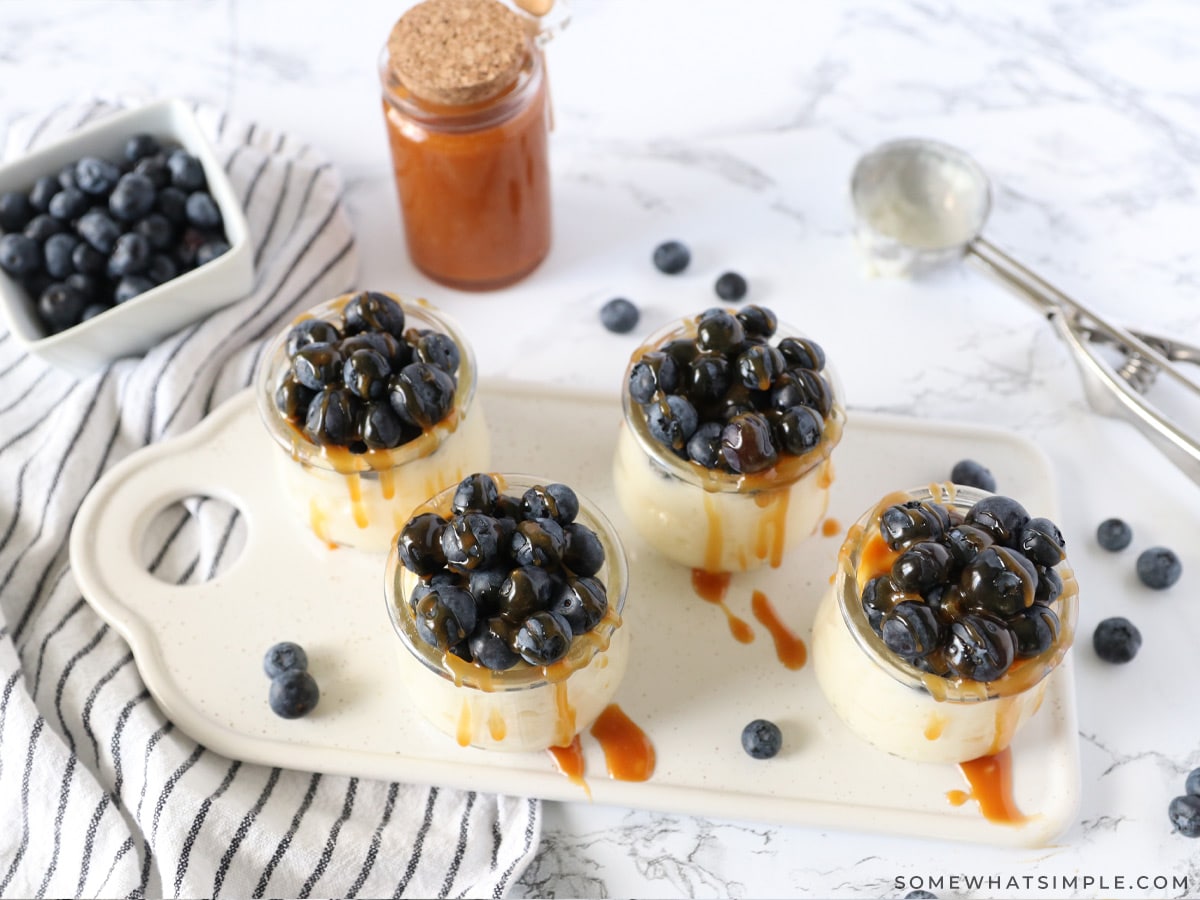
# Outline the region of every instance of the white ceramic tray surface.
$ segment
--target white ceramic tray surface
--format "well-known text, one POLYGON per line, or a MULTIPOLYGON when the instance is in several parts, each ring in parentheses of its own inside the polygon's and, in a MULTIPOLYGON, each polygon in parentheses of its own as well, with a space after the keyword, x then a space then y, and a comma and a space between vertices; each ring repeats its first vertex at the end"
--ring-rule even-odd
MULTIPOLYGON (((1070 823, 1079 799, 1079 766, 1071 658, 1053 677, 1042 708, 1013 743, 1014 799, 1029 819, 1019 826, 988 823, 973 802, 954 808, 946 793, 967 787, 956 766, 911 763, 877 751, 849 733, 824 702, 810 665, 790 671, 778 662, 770 635, 751 613, 751 592, 762 589, 789 628, 808 641, 811 620, 830 575, 845 527, 888 491, 944 479, 954 461, 971 456, 990 465, 1004 491, 1020 498, 1036 515, 1058 516, 1049 462, 1036 446, 1017 436, 983 428, 852 412, 838 451, 829 515, 842 525, 836 537, 813 536, 778 569, 734 576, 726 599, 730 609, 754 628, 756 639, 746 645, 733 640, 724 612, 694 594, 689 572, 641 548, 611 489, 611 458, 621 414, 617 398, 560 392, 541 387, 483 383, 479 396, 493 435, 493 469, 528 472, 572 484, 608 513, 625 539, 631 566, 627 621, 633 635, 632 659, 616 700, 656 745, 657 769, 648 783, 608 779, 601 747, 584 732, 585 778, 594 802, 727 818, 879 831, 1007 845, 1045 845, 1070 823), (776 721, 784 732, 784 751, 771 761, 755 761, 740 749, 741 728, 757 716, 776 721)), ((278 496, 276 454, 248 392, 230 400, 188 435, 138 452, 108 473, 88 496, 76 520, 70 548, 75 572, 86 598, 132 645, 140 672, 165 713, 193 738, 230 757, 269 765, 585 802, 585 790, 558 773, 546 753, 515 754, 463 748, 416 716, 396 675, 393 655, 400 650, 384 609, 382 557, 324 547, 278 496), (137 560, 143 534, 157 512, 174 501, 200 493, 234 503, 247 517, 246 547, 228 570, 203 585, 173 587, 151 576, 137 560), (270 713, 261 661, 268 646, 284 638, 304 644, 323 694, 317 711, 306 719, 286 721, 270 713)))

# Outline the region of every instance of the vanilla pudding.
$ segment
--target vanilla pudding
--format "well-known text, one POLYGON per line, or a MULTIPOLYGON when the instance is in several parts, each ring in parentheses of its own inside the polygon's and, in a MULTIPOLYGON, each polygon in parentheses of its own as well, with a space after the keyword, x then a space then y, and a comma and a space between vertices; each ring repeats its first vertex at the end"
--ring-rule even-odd
POLYGON ((490 439, 482 412, 473 402, 476 384, 473 352, 455 323, 422 301, 412 302, 374 291, 340 296, 303 314, 267 346, 256 373, 256 392, 261 419, 280 448, 277 468, 284 497, 318 538, 332 546, 342 545, 372 552, 385 552, 412 510, 429 497, 490 463, 490 439), (371 309, 386 303, 392 317, 382 323, 372 320, 371 309), (355 312, 365 303, 374 328, 355 312))
POLYGON ((1007 541, 988 540, 967 516, 978 502, 995 495, 946 483, 886 497, 851 528, 841 550, 833 584, 821 602, 814 621, 811 650, 818 682, 829 704, 854 733, 883 750, 912 760, 958 763, 1001 752, 1042 703, 1050 674, 1064 658, 1074 638, 1078 587, 1066 559, 1049 566, 1053 553, 1028 568, 1016 558, 1023 531, 1007 541), (886 514, 898 520, 897 507, 949 534, 949 586, 910 583, 925 576, 919 564, 927 546, 906 558, 912 548, 940 542, 935 534, 891 548, 881 521, 886 514), (913 501, 932 502, 951 514, 939 524, 913 501), (988 569, 994 558, 1013 563, 1009 570, 988 569), (974 679, 963 673, 973 671, 998 677, 974 679), (887 641, 904 649, 907 659, 894 651, 887 641), (964 565, 954 557, 975 555, 964 565), (923 634, 925 616, 933 630, 923 634))
POLYGON ((813 532, 825 514, 834 473, 831 455, 841 436, 845 417, 836 376, 826 364, 822 349, 789 326, 777 326, 773 313, 760 307, 748 306, 738 311, 713 310, 675 323, 651 336, 632 356, 623 391, 624 420, 618 436, 612 469, 619 504, 646 543, 676 563, 711 572, 739 572, 767 564, 778 567, 784 554, 813 532))
POLYGON ((387 563, 384 598, 401 646, 397 648, 398 671, 414 706, 429 722, 462 745, 494 750, 527 751, 567 745, 609 705, 626 671, 631 636, 621 620, 628 586, 624 552, 613 526, 592 504, 576 495, 577 509, 556 509, 552 516, 569 535, 563 543, 553 526, 520 501, 549 483, 526 476, 473 475, 419 507, 395 541, 387 563), (491 480, 508 500, 497 501, 471 489, 491 480), (532 568, 542 570, 547 588, 540 598, 533 596, 540 581, 530 577, 532 568))

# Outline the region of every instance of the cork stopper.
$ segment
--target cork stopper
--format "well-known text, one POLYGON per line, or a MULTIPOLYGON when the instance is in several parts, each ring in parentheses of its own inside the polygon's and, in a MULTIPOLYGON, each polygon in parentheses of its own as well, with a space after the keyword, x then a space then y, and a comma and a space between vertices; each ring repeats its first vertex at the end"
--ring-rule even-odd
POLYGON ((515 81, 528 55, 527 31, 523 19, 497 0, 426 0, 405 13, 394 26, 388 40, 389 67, 393 76, 416 97, 430 103, 456 106, 484 102, 500 94, 515 81))

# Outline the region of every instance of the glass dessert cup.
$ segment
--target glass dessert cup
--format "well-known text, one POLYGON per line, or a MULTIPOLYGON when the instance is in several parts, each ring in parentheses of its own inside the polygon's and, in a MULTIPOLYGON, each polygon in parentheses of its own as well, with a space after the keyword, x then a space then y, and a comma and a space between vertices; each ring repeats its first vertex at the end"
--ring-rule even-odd
POLYGON ((318 538, 331 546, 344 546, 370 552, 385 552, 393 537, 415 507, 433 494, 455 484, 470 472, 486 469, 490 461, 490 440, 483 413, 473 402, 477 384, 474 354, 457 323, 424 302, 397 299, 404 310, 407 328, 430 329, 447 334, 459 348, 460 357, 453 408, 447 416, 414 439, 395 448, 354 453, 345 447, 317 445, 279 413, 273 395, 290 368, 286 346, 289 330, 298 323, 310 318, 336 319, 353 294, 346 294, 310 309, 288 325, 266 346, 255 376, 255 393, 261 420, 282 452, 277 455, 277 469, 283 494, 318 538))
POLYGON ((1005 750, 1024 723, 1041 707, 1050 675, 1064 659, 1074 639, 1079 589, 1066 559, 1054 568, 1064 582, 1060 596, 1051 604, 1061 626, 1056 640, 1040 655, 1017 660, 998 680, 986 682, 929 674, 895 655, 871 627, 859 599, 864 585, 879 571, 872 571, 872 539, 878 536, 881 513, 890 505, 908 500, 933 500, 963 513, 989 493, 948 483, 889 495, 852 525, 840 551, 833 583, 821 602, 814 621, 811 652, 818 682, 827 701, 850 730, 878 748, 898 756, 922 762, 961 763, 1005 750))
MULTIPOLYGON (((388 557, 384 592, 389 615, 400 644, 397 650, 400 677, 414 705, 423 717, 462 746, 509 751, 534 751, 570 744, 575 735, 589 727, 612 700, 628 665, 631 633, 622 620, 628 585, 627 563, 621 542, 612 524, 587 498, 580 495, 577 519, 597 534, 605 553, 605 562, 595 576, 607 587, 608 608, 595 628, 574 638, 566 657, 549 666, 533 666, 521 660, 508 670, 493 671, 430 645, 419 636, 408 597, 421 578, 401 565, 394 545, 388 557)), ((526 475, 492 474, 503 490, 516 493, 550 481, 526 475)), ((435 496, 412 513, 434 512, 448 517, 454 486, 435 496)))
MULTIPOLYGON (((675 563, 709 572, 742 572, 768 564, 777 568, 785 554, 814 532, 825 514, 834 473, 831 455, 841 437, 845 419, 841 388, 834 371, 827 365, 822 369, 833 395, 832 407, 825 420, 821 443, 802 456, 783 455, 771 469, 749 475, 707 468, 675 455, 651 435, 645 417, 629 392, 629 372, 643 355, 673 340, 695 336, 694 321, 687 319, 673 323, 650 336, 631 358, 622 390, 624 419, 618 434, 613 466, 614 485, 621 508, 646 543, 675 563)), ((780 322, 771 344, 784 337, 803 337, 799 330, 780 322)))

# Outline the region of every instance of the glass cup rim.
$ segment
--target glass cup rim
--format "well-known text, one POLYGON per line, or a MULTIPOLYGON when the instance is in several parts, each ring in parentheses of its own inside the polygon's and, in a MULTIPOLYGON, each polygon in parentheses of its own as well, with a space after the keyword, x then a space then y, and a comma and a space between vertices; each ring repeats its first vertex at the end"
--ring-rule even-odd
POLYGON ((890 505, 907 500, 931 500, 965 509, 994 493, 949 482, 934 483, 887 494, 864 513, 850 528, 838 554, 838 566, 832 588, 844 622, 856 644, 868 660, 896 681, 906 686, 929 694, 939 701, 953 703, 983 702, 1021 694, 1037 685, 1056 669, 1073 645, 1078 613, 1078 586, 1068 559, 1064 558, 1055 568, 1063 581, 1063 591, 1051 606, 1059 616, 1061 630, 1058 641, 1042 654, 1022 660, 999 679, 989 682, 938 676, 922 671, 894 654, 871 627, 862 608, 857 587, 858 555, 877 523, 879 515, 890 505))
POLYGON ((348 471, 366 473, 390 470, 416 459, 432 455, 457 428, 461 418, 469 414, 476 388, 476 369, 474 353, 461 328, 453 318, 422 299, 408 300, 386 291, 378 291, 399 303, 405 314, 406 330, 410 319, 423 327, 432 327, 448 335, 458 346, 460 357, 453 409, 447 417, 427 430, 422 437, 434 436, 432 442, 417 438, 390 450, 368 450, 362 453, 336 453, 337 463, 332 460, 328 449, 314 443, 281 416, 275 406, 274 395, 287 369, 286 345, 288 334, 298 323, 314 318, 332 320, 359 291, 350 291, 318 304, 297 315, 265 345, 257 363, 253 383, 260 420, 273 440, 299 463, 326 471, 344 474, 348 471))
MULTIPOLYGON (((631 356, 625 370, 621 391, 622 408, 625 424, 647 457, 677 479, 711 493, 749 494, 789 487, 814 470, 829 457, 841 439, 846 419, 841 382, 836 370, 827 359, 822 372, 833 396, 831 411, 824 419, 825 425, 820 444, 804 456, 807 463, 788 472, 782 477, 776 477, 777 467, 750 475, 731 473, 718 469, 707 469, 667 451, 649 432, 645 419, 629 394, 629 377, 633 367, 645 354, 656 350, 671 339, 694 336, 697 314, 672 320, 646 337, 631 356)), ((804 332, 781 319, 770 342, 773 347, 787 337, 808 339, 804 332)), ((735 314, 738 310, 732 307, 713 307, 735 314)))
MULTIPOLYGON (((576 518, 596 533, 605 551, 605 562, 596 576, 605 586, 609 607, 605 617, 592 630, 602 629, 599 643, 587 641, 585 646, 573 642, 567 657, 549 667, 536 667, 521 661, 508 670, 494 671, 460 660, 461 666, 447 663, 448 653, 431 646, 419 637, 406 597, 397 597, 396 585, 401 579, 415 581, 417 576, 400 565, 395 538, 388 552, 384 583, 384 599, 393 629, 406 651, 436 676, 464 687, 491 692, 530 690, 564 680, 588 665, 597 654, 605 650, 618 630, 624 626, 624 613, 628 592, 628 560, 619 534, 609 518, 585 494, 575 491, 580 506, 576 518), (567 661, 569 665, 555 671, 563 677, 553 677, 549 671, 567 661)), ((511 488, 527 489, 534 486, 555 483, 553 479, 521 473, 489 472, 504 493, 511 488)), ((457 483, 440 491, 414 509, 408 518, 447 507, 457 487, 457 483)))

